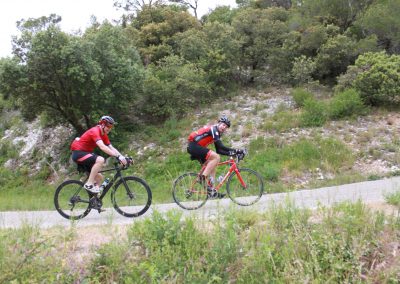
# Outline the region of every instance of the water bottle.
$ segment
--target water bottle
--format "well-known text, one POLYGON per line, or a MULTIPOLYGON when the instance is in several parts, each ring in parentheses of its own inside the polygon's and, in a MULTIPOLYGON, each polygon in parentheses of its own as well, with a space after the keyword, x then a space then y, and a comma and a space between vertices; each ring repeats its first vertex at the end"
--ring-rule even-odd
POLYGON ((221 174, 218 178, 218 182, 221 183, 223 180, 224 178, 221 174))
POLYGON ((107 177, 103 182, 100 187, 101 191, 103 191, 109 183, 110 181, 109 177, 108 179, 107 177))

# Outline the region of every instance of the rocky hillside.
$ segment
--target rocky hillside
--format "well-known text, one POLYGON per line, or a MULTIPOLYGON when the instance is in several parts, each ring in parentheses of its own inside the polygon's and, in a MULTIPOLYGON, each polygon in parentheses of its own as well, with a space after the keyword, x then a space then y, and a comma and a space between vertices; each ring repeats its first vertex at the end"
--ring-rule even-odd
MULTIPOLYGON (((241 95, 214 105, 207 110, 198 110, 191 119, 193 129, 202 125, 204 118, 215 119, 223 113, 227 114, 235 124, 224 140, 235 147, 247 147, 250 141, 259 137, 277 137, 286 143, 290 143, 301 138, 312 139, 317 135, 324 137, 334 137, 347 145, 355 155, 356 159, 352 167, 345 170, 359 174, 365 177, 380 177, 397 174, 399 170, 400 155, 399 151, 400 139, 399 135, 400 125, 400 113, 388 111, 371 111, 369 115, 363 116, 353 120, 335 121, 328 121, 323 127, 311 128, 292 128, 281 131, 267 131, 263 128, 264 122, 282 109, 297 112, 296 106, 290 94, 290 89, 281 89, 275 88, 264 92, 248 91, 241 95)), ((6 161, 3 166, 10 168, 22 163, 26 163, 26 157, 35 157, 30 167, 32 171, 38 170, 45 162, 55 169, 66 170, 59 163, 60 157, 65 151, 66 141, 70 141, 73 133, 72 129, 64 126, 53 128, 41 128, 38 119, 24 127, 14 126, 7 130, 1 139, 1 143, 10 143, 18 149, 18 155, 6 161)), ((319 169, 311 169, 302 176, 283 176, 281 180, 297 184, 301 187, 306 187, 310 180, 316 178, 321 180, 334 178, 333 173, 323 172, 319 169)), ((155 148, 159 149, 161 145, 140 141, 134 141, 129 148, 137 153, 139 158, 155 148)), ((187 132, 180 139, 184 151, 187 132)), ((169 149, 158 150, 167 155, 169 149)))

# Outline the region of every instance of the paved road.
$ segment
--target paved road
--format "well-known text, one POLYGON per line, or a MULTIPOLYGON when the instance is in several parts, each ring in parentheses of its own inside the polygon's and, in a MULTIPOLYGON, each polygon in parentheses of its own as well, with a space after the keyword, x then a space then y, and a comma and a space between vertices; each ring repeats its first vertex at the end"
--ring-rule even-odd
MULTIPOLYGON (((385 200, 385 195, 400 190, 400 177, 387 178, 389 179, 356 183, 310 190, 304 190, 288 193, 281 193, 265 195, 255 205, 248 207, 241 207, 236 205, 228 199, 216 200, 211 200, 206 203, 204 207, 194 211, 188 211, 181 209, 175 203, 154 205, 141 217, 132 219, 121 216, 111 208, 100 214, 95 211, 93 211, 83 219, 75 222, 75 226, 81 226, 113 224, 129 224, 135 221, 148 217, 156 210, 160 212, 166 212, 170 210, 178 210, 182 211, 184 215, 195 215, 206 218, 215 218, 219 212, 223 211, 230 207, 235 207, 246 208, 253 210, 265 211, 272 206, 281 205, 285 205, 288 201, 292 202, 296 207, 305 208, 315 208, 318 206, 330 206, 338 202, 349 201, 354 202, 361 199, 364 203, 381 202, 385 200)), ((72 222, 63 218, 55 211, 20 211, 18 212, 0 212, 0 228, 16 228, 26 224, 33 224, 45 228, 56 226, 70 226, 72 222)))

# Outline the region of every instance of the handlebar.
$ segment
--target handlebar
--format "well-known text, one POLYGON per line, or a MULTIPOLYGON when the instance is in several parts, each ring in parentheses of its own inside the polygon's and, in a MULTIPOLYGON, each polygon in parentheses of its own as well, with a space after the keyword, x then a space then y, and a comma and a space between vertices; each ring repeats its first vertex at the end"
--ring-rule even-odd
POLYGON ((121 171, 122 170, 124 170, 128 169, 131 164, 133 164, 133 158, 131 157, 125 157, 125 159, 127 163, 126 165, 123 165, 119 160, 117 157, 115 157, 116 161, 114 164, 116 166, 120 166, 121 171))
POLYGON ((240 152, 235 154, 236 160, 237 164, 238 163, 242 160, 243 160, 245 156, 246 156, 248 152, 247 149, 244 149, 240 152))

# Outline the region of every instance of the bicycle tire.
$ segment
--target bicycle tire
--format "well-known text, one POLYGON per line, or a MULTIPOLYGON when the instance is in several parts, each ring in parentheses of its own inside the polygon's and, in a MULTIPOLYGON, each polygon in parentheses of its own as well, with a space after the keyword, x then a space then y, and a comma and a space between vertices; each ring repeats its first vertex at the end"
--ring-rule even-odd
POLYGON ((92 210, 89 207, 89 203, 90 195, 83 187, 83 182, 76 180, 67 180, 60 184, 57 188, 55 192, 54 199, 54 204, 56 209, 60 215, 67 219, 76 220, 84 218, 92 210), (82 199, 79 194, 83 195, 82 199))
POLYGON ((198 181, 198 174, 194 173, 185 173, 177 178, 174 182, 173 187, 173 191, 172 193, 174 201, 182 208, 188 210, 194 210, 199 208, 203 206, 206 202, 208 198, 207 191, 205 187, 198 181), (193 193, 189 190, 193 185, 196 186, 196 190, 193 193))
POLYGON ((253 170, 246 168, 240 168, 239 171, 242 178, 248 187, 245 189, 240 182, 235 171, 229 177, 227 183, 227 191, 228 195, 233 202, 239 205, 244 206, 249 206, 257 202, 261 197, 264 191, 264 185, 263 180, 260 174, 253 170))
POLYGON ((126 217, 138 217, 144 214, 149 208, 151 204, 152 200, 152 193, 147 183, 142 179, 138 177, 132 176, 128 176, 119 179, 116 185, 115 185, 111 194, 111 199, 115 210, 120 214, 126 217), (125 186, 126 183, 127 189, 125 186))

